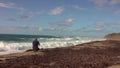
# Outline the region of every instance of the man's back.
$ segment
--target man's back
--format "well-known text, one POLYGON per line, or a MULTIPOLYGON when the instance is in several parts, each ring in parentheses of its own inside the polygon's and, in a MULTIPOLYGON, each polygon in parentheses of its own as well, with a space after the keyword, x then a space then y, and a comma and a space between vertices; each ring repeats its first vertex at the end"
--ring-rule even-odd
POLYGON ((35 39, 32 44, 33 44, 33 49, 34 51, 38 51, 39 50, 38 45, 40 45, 39 41, 36 39, 35 39))

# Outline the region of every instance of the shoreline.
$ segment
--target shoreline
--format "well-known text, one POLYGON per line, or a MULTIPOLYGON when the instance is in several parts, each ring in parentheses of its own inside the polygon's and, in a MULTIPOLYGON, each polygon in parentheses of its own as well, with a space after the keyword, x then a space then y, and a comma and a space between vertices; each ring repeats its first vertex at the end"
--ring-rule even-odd
MULTIPOLYGON (((50 41, 46 42, 41 42, 41 46, 38 48, 43 49, 56 48, 67 47, 74 46, 78 44, 82 44, 95 41, 102 41, 107 39, 101 38, 97 39, 99 38, 95 39, 91 39, 93 40, 87 39, 89 40, 86 39, 82 40, 78 39, 63 41, 64 40, 58 41, 58 39, 55 41, 51 41, 49 42, 50 41)), ((1 50, 0 55, 3 55, 15 53, 21 53, 27 50, 27 49, 31 49, 32 47, 32 41, 30 42, 25 43, 27 42, 19 42, 21 43, 17 42, 9 42, 11 43, 6 42, 2 42, 1 45, 1 50)))
POLYGON ((67 68, 65 67, 72 68, 81 68, 79 67, 86 68, 106 68, 110 66, 116 65, 120 65, 120 41, 114 40, 105 40, 103 41, 95 41, 81 44, 74 46, 66 47, 54 48, 46 49, 42 49, 37 52, 36 52, 29 50, 25 52, 3 55, 0 56, 0 68, 16 68, 20 67, 25 68, 47 68, 45 67, 52 68, 67 68))

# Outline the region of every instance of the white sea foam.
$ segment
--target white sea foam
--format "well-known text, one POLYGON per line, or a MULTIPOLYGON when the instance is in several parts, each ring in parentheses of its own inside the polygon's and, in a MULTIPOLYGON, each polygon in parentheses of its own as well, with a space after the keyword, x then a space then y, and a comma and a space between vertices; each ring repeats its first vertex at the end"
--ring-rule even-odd
MULTIPOLYGON (((62 47, 72 46, 83 43, 94 41, 99 41, 104 40, 106 39, 97 39, 83 38, 77 37, 75 38, 41 38, 39 39, 41 46, 40 44, 39 48, 43 48, 43 49, 47 48, 51 48, 62 47)), ((14 41, 10 42, 4 41, 5 42, 1 41, 0 42, 0 54, 6 54, 13 53, 22 52, 29 49, 32 49, 32 41, 30 42, 12 42, 14 41)))

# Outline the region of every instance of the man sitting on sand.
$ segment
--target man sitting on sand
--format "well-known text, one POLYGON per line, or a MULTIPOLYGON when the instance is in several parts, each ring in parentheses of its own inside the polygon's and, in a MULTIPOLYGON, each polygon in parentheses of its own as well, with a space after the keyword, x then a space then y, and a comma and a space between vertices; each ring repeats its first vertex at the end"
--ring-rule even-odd
POLYGON ((39 40, 38 42, 37 38, 33 41, 32 45, 33 43, 33 49, 34 51, 38 51, 39 49, 38 45, 40 45, 39 40))

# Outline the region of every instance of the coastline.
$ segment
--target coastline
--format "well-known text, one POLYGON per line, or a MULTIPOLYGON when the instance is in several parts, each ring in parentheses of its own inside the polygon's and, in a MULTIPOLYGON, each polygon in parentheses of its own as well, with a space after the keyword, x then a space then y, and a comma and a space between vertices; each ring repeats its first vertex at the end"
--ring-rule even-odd
POLYGON ((0 58, 0 68, 31 68, 47 68, 45 67, 52 68, 81 68, 105 68, 114 65, 120 65, 120 41, 106 40, 104 41, 98 41, 90 42, 82 44, 81 44, 74 46, 66 47, 56 48, 46 49, 42 49, 37 52, 34 52, 30 50, 27 51, 22 53, 17 53, 5 55, 1 55, 0 58))

